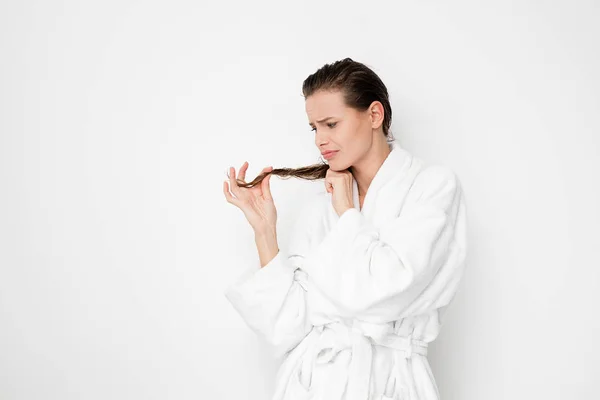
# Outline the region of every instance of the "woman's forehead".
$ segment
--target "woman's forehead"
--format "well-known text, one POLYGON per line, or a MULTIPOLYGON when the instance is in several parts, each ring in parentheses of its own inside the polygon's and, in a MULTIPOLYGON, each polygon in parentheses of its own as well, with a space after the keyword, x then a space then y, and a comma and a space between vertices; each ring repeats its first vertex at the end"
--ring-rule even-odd
POLYGON ((306 99, 305 104, 306 112, 309 118, 309 123, 314 123, 328 117, 342 117, 346 112, 346 107, 343 100, 342 94, 339 92, 326 92, 322 91, 313 94, 306 99))

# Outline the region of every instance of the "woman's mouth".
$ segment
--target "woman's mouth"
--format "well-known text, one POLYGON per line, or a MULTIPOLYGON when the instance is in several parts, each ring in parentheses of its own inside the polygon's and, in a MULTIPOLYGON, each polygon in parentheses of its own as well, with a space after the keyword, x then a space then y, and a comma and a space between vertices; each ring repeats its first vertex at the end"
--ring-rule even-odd
POLYGON ((325 159, 330 159, 336 155, 338 151, 329 151, 322 154, 325 159))

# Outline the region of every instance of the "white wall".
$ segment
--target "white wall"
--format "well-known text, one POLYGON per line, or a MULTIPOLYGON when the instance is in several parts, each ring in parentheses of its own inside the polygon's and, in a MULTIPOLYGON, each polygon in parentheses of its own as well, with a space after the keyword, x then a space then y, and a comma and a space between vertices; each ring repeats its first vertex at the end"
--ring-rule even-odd
MULTIPOLYGON (((4 400, 39 399, 267 399, 272 390, 275 365, 223 296, 223 288, 257 256, 250 227, 239 210, 226 202, 221 189, 227 167, 249 161, 251 178, 265 166, 299 166, 318 161, 301 94, 302 80, 325 63, 349 56, 374 68, 389 88, 394 113, 393 132, 406 149, 428 161, 445 164, 457 171, 465 189, 470 223, 469 269, 437 342, 431 346, 430 361, 444 400, 553 399, 597 399, 600 391, 595 382, 600 373, 598 305, 600 301, 599 171, 600 7, 594 1, 315 2, 287 2, 108 1, 27 1, 0 3, 0 398, 4 400)), ((312 182, 272 179, 272 189, 278 205, 282 246, 298 196, 321 188, 312 182)))

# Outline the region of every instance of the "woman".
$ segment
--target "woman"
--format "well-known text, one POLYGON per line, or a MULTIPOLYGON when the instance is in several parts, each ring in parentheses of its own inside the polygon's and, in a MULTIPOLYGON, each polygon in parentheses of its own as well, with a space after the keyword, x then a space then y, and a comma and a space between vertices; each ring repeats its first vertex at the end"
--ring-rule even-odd
POLYGON ((390 138, 391 110, 386 87, 375 73, 365 65, 347 58, 321 68, 304 81, 303 90, 309 123, 315 132, 315 145, 329 162, 298 169, 266 167, 253 182, 245 183, 246 162, 241 166, 237 179, 235 169, 230 168, 229 182, 223 182, 226 200, 241 209, 254 230, 260 262, 226 289, 225 295, 251 328, 272 346, 276 356, 282 356, 273 400, 312 399, 334 400, 439 399, 439 393, 427 359, 427 345, 437 337, 444 312, 454 296, 463 273, 466 248, 466 221, 465 206, 459 181, 451 169, 438 165, 426 165, 390 138), (269 187, 270 175, 324 180, 326 190, 320 193, 299 212, 287 251, 278 248, 276 230, 276 210, 269 187))

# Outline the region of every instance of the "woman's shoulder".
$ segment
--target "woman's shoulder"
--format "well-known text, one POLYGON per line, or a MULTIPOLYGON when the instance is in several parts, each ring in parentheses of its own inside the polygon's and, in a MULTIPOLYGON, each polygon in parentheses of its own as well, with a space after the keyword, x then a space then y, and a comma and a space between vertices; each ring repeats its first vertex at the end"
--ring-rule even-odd
POLYGON ((424 164, 415 178, 411 190, 417 197, 417 201, 425 200, 429 198, 443 196, 444 194, 452 196, 456 191, 460 190, 460 181, 455 171, 446 165, 440 164, 424 164))
POLYGON ((457 183, 458 179, 457 175, 454 170, 447 166, 442 164, 423 164, 420 170, 415 179, 415 184, 422 185, 433 186, 441 184, 452 183, 457 183))

